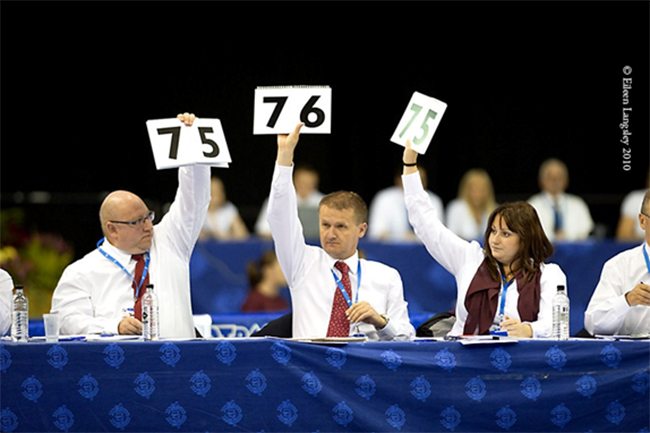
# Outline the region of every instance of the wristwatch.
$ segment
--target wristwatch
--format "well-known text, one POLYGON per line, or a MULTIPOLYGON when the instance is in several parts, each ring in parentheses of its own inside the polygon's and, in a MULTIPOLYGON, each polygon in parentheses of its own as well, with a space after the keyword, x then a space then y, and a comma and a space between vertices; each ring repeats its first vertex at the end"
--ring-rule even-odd
POLYGON ((389 317, 384 314, 380 314, 380 318, 381 316, 385 321, 386 322, 384 326, 379 329, 384 329, 388 324, 390 320, 389 317))

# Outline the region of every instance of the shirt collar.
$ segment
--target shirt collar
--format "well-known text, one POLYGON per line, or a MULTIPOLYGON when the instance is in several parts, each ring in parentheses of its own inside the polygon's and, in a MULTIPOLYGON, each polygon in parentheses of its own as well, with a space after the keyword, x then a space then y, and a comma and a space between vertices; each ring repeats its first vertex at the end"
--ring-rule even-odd
MULTIPOLYGON (((359 258, 357 249, 354 254, 346 259, 340 261, 344 262, 348 265, 351 274, 356 275, 359 258)), ((335 264, 340 259, 335 259, 328 255, 327 257, 328 259, 329 268, 336 271, 335 264)))
POLYGON ((104 251, 113 257, 121 263, 129 263, 132 259, 132 255, 129 253, 116 247, 109 242, 107 238, 100 246, 104 251))
POLYGON ((550 201, 548 202, 554 203, 556 200, 558 203, 562 202, 565 196, 565 193, 559 193, 558 195, 554 196, 547 192, 544 192, 545 197, 550 201), (556 197, 556 199, 553 198, 556 197))

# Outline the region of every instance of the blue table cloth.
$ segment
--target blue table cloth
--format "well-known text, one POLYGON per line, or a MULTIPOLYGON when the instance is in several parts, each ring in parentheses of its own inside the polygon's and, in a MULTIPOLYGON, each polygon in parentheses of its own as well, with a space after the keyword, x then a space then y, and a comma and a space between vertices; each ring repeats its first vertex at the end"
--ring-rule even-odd
POLYGON ((266 338, 260 339, 142 342, 0 343, 0 425, 3 432, 94 432, 105 431, 154 432, 337 432, 474 432, 478 431, 515 432, 647 432, 650 426, 650 396, 649 387, 650 341, 569 340, 564 342, 525 340, 510 344, 463 346, 457 342, 384 342, 325 345, 266 338))

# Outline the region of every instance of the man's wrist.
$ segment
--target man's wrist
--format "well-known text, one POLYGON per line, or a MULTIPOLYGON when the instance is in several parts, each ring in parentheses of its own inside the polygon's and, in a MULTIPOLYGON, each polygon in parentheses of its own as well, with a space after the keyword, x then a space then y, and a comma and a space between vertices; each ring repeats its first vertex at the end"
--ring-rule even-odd
POLYGON ((278 152, 277 156, 276 161, 277 164, 283 166, 291 166, 293 163, 293 152, 278 152))
POLYGON ((386 315, 382 314, 379 314, 380 318, 383 319, 384 324, 380 326, 376 326, 376 329, 381 330, 385 328, 388 324, 390 320, 386 315))

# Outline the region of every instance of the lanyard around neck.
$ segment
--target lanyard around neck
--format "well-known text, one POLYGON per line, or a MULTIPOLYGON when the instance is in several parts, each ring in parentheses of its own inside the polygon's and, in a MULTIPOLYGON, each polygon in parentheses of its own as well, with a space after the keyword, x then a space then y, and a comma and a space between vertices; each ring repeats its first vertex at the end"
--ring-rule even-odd
POLYGON ((515 280, 515 276, 509 281, 507 281, 505 275, 502 273, 500 274, 502 283, 501 286, 500 302, 498 314, 499 322, 502 321, 505 316, 504 315, 505 306, 507 289, 515 280))
MULTIPOLYGON (((96 245, 98 250, 102 255, 121 269, 126 275, 129 279, 133 283, 134 277, 120 262, 107 252, 101 248, 101 246, 105 240, 105 237, 99 240, 96 245)), ((150 258, 149 252, 145 252, 145 263, 142 275, 138 285, 136 286, 135 296, 136 300, 139 296, 139 292, 148 273, 148 270, 150 258)))
MULTIPOLYGON (((336 275, 334 271, 330 269, 332 273, 334 279, 337 285, 339 290, 343 296, 349 308, 353 306, 352 301, 341 281, 336 275)), ((359 302, 358 301, 359 290, 361 279, 361 269, 360 260, 358 260, 357 273, 357 288, 355 296, 355 303, 359 302)))
POLYGON ((650 259, 646 250, 647 243, 645 241, 642 248, 648 274, 649 272, 650 274, 650 259))

